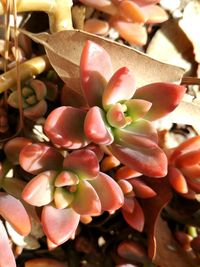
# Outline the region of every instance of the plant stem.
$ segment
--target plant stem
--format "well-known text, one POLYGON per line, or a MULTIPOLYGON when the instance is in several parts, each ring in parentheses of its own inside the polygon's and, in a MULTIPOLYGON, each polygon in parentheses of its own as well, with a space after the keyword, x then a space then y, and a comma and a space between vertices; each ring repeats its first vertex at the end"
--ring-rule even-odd
POLYGON ((184 85, 200 85, 200 78, 194 77, 183 77, 181 81, 181 84, 184 85))
MULTIPOLYGON (((32 77, 40 74, 44 71, 50 68, 50 64, 48 60, 47 56, 40 56, 33 58, 19 65, 19 73, 21 81, 27 79, 32 78, 32 77)), ((0 93, 1 93, 15 86, 17 79, 16 72, 16 68, 14 68, 0 75, 0 93)))
MULTIPOLYGON (((71 14, 72 0, 17 0, 16 3, 17 8, 17 12, 38 11, 42 11, 47 13, 49 17, 50 30, 52 33, 64 30, 68 30, 73 29, 72 22, 71 14)), ((5 13, 5 4, 6 0, 0 2, 0 15, 6 14, 5 13)), ((11 3, 11 13, 13 13, 13 6, 11 3)))

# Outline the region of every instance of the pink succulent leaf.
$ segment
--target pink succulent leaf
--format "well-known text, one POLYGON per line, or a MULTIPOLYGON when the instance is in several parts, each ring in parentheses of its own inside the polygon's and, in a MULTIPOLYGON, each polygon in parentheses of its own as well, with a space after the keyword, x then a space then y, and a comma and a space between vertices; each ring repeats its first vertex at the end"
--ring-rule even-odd
POLYGON ((141 7, 133 1, 129 0, 124 0, 119 3, 119 7, 120 15, 124 16, 127 19, 133 22, 138 23, 145 23, 147 19, 146 13, 144 12, 143 11, 141 7))
POLYGON ((41 217, 43 228, 44 231, 47 237, 55 244, 60 245, 62 244, 70 238, 75 232, 78 226, 80 218, 80 215, 75 212, 72 208, 62 209, 58 209, 50 205, 48 205, 43 208, 41 217))
POLYGON ((22 193, 22 197, 25 201, 31 205, 38 206, 38 207, 43 206, 48 204, 53 200, 54 194, 54 183, 57 173, 57 172, 52 170, 50 171, 46 171, 39 174, 32 179, 25 187, 22 193))
POLYGON ((66 267, 66 264, 61 262, 54 259, 44 258, 35 258, 37 259, 32 259, 25 262, 25 267, 66 267))
POLYGON ((168 20, 169 16, 165 9, 158 5, 149 5, 141 8, 144 13, 148 19, 147 19, 146 23, 151 24, 162 23, 168 20))
POLYGON ((187 181, 186 179, 188 187, 192 189, 195 193, 200 194, 200 182, 198 180, 187 178, 187 181))
POLYGON ((152 122, 150 122, 144 119, 139 119, 135 121, 134 121, 130 124, 125 127, 124 129, 120 129, 120 131, 124 132, 125 134, 141 136, 142 137, 147 138, 156 143, 158 142, 158 136, 157 131, 155 127, 152 122))
POLYGON ((132 195, 133 191, 133 188, 131 184, 128 180, 124 179, 120 179, 122 180, 118 180, 118 184, 122 190, 122 191, 124 194, 128 194, 131 193, 132 195))
POLYGON ((108 53, 100 46, 93 42, 88 40, 85 45, 82 52, 80 64, 80 74, 82 87, 84 94, 89 106, 102 106, 102 97, 103 91, 106 85, 112 74, 112 65, 110 57, 108 53))
POLYGON ((13 164, 15 165, 19 164, 19 154, 23 147, 24 147, 29 144, 32 144, 32 140, 29 139, 24 137, 17 137, 10 139, 4 146, 4 151, 8 160, 13 164))
POLYGON ((73 193, 71 193, 64 188, 60 187, 62 188, 55 188, 54 197, 54 201, 56 208, 61 209, 63 209, 69 206, 72 202, 74 198, 74 197, 73 193))
POLYGON ((26 145, 21 151, 19 157, 19 162, 21 167, 26 171, 33 174, 37 174, 43 171, 49 170, 52 169, 58 169, 62 168, 63 158, 63 156, 53 147, 48 146, 43 143, 36 143, 34 144, 26 145))
POLYGON ((152 106, 150 110, 146 115, 144 118, 148 120, 156 120, 161 118, 165 116, 169 113, 173 111, 179 104, 186 90, 187 89, 183 86, 178 85, 170 83, 154 83, 141 87, 136 90, 134 97, 136 99, 143 99, 148 101, 152 103, 152 106))
POLYGON ((143 231, 144 225, 145 220, 143 211, 138 201, 134 198, 134 208, 132 212, 130 213, 126 211, 122 208, 122 213, 125 220, 131 227, 141 232, 143 231))
POLYGON ((39 101, 45 98, 47 94, 47 89, 45 83, 40 80, 36 79, 33 79, 29 81, 28 85, 33 89, 37 99, 39 101))
POLYGON ((122 17, 118 16, 113 16, 109 21, 110 26, 117 30, 118 31, 120 36, 124 39, 131 44, 136 44, 134 45, 142 46, 146 44, 148 35, 147 36, 147 31, 145 26, 141 23, 137 23, 125 21, 124 20, 122 17))
POLYGON ((129 181, 132 185, 133 186, 133 190, 137 197, 142 198, 150 198, 156 196, 156 192, 144 182, 139 179, 135 178, 131 179, 129 179, 129 181))
POLYGON ((79 183, 79 179, 77 175, 75 173, 68 171, 63 171, 57 175, 55 182, 55 186, 57 187, 70 186, 75 185, 79 183))
POLYGON ((168 171, 167 177, 172 187, 176 192, 181 193, 183 194, 188 193, 188 186, 185 178, 179 169, 176 168, 172 166, 169 166, 168 171))
POLYGON ((102 211, 114 211, 118 209, 122 206, 124 202, 124 198, 123 193, 121 189, 117 183, 109 176, 104 173, 100 172, 96 179, 90 181, 91 184, 97 193, 100 200, 101 201, 102 211))
POLYGON ((8 193, 0 192, 0 215, 7 221, 11 224, 14 229, 15 230, 20 234, 24 236, 26 236, 30 233, 31 229, 31 225, 30 220, 26 211, 24 207, 20 201, 12 196, 7 194, 8 193))
POLYGON ((15 257, 14 256, 11 247, 10 242, 8 238, 6 230, 1 220, 0 222, 0 266, 4 267, 2 266, 16 267, 15 257))
POLYGON ((199 164, 195 164, 195 165, 182 168, 183 169, 180 169, 182 173, 185 177, 188 177, 192 179, 199 179, 200 175, 200 166, 199 164))
POLYGON ((94 107, 92 107, 87 113, 84 124, 84 131, 87 138, 95 143, 105 145, 111 144, 113 142, 114 138, 112 134, 110 126, 108 126, 105 116, 104 111, 98 107, 96 106, 94 107))
POLYGON ((77 190, 74 194, 74 199, 71 205, 72 207, 78 214, 83 215, 95 215, 100 214, 101 210, 101 203, 99 198, 95 190, 89 182, 85 180, 80 180, 79 184, 77 186, 77 190))
POLYGON ((91 143, 86 147, 85 148, 85 149, 89 149, 89 150, 93 151, 98 159, 99 163, 103 158, 104 156, 104 152, 102 148, 102 147, 99 146, 99 145, 92 143, 91 143))
POLYGON ((41 117, 46 113, 48 106, 47 107, 47 102, 43 99, 41 100, 36 104, 32 106, 30 106, 24 109, 23 112, 23 113, 25 117, 30 119, 33 120, 37 119, 41 117))
POLYGON ((134 121, 140 118, 144 117, 144 116, 150 109, 152 105, 152 103, 148 101, 140 99, 129 99, 131 100, 127 100, 124 104, 126 105, 127 109, 126 113, 131 117, 134 121))
POLYGON ((125 197, 124 202, 124 204, 122 208, 125 212, 129 213, 133 213, 133 212, 135 205, 134 198, 132 197, 125 197))
POLYGON ((92 179, 96 177, 98 175, 99 171, 99 164, 98 159, 94 153, 90 150, 86 149, 84 149, 80 150, 74 151, 65 158, 63 164, 64 169, 65 169, 74 173, 80 178, 83 179, 92 179))
POLYGON ((114 156, 123 164, 135 170, 148 176, 155 177, 159 178, 165 176, 167 172, 167 158, 165 154, 158 146, 155 142, 153 142, 147 138, 141 136, 131 135, 121 131, 117 130, 116 141, 109 146, 109 149, 114 156))
POLYGON ((88 145, 89 141, 87 139, 84 134, 84 121, 86 114, 86 112, 80 109, 67 106, 64 106, 57 108, 52 111, 47 118, 45 122, 44 129, 46 134, 55 145, 69 149, 78 149, 87 145, 88 145))
POLYGON ((191 138, 190 138, 176 147, 171 156, 169 160, 171 164, 174 164, 179 157, 187 153, 200 148, 200 136, 196 136, 191 138))
POLYGON ((136 88, 135 87, 135 79, 129 69, 125 67, 121 68, 115 72, 109 81, 103 93, 102 99, 102 103, 105 110, 107 110, 113 105, 119 102, 123 101, 128 100, 133 97, 136 88))

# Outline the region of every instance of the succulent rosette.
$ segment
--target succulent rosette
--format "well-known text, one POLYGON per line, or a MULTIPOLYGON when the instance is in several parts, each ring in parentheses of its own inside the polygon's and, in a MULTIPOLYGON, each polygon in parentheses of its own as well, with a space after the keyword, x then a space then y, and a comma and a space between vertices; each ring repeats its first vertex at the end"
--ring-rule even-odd
MULTIPOLYGON (((24 116, 30 119, 36 119, 43 116, 46 113, 47 109, 47 104, 45 98, 47 94, 47 89, 45 83, 37 79, 33 79, 31 80, 26 82, 22 87, 21 97, 22 101, 22 105, 24 116)), ((13 107, 18 109, 20 107, 19 98, 17 90, 13 90, 10 95, 9 94, 8 101, 9 105, 13 107)))
POLYGON ((172 187, 177 193, 186 198, 192 199, 196 199, 196 194, 200 194, 200 184, 199 180, 200 174, 200 136, 195 136, 185 141, 175 148, 169 154, 169 168, 167 176, 170 183, 172 187))
POLYGON ((157 131, 152 122, 153 121, 161 118, 174 110, 179 103, 185 91, 185 87, 169 83, 153 83, 136 89, 134 74, 129 71, 126 67, 122 67, 113 74, 112 63, 109 54, 102 47, 91 41, 87 41, 82 52, 80 67, 80 78, 83 94, 87 102, 88 108, 78 108, 67 106, 63 106, 56 109, 50 113, 46 120, 44 128, 46 134, 55 145, 69 149, 75 149, 83 147, 92 142, 99 145, 104 146, 123 164, 139 172, 152 177, 162 177, 166 175, 167 171, 167 157, 157 143, 157 131))
POLYGON ((99 170, 99 162, 94 152, 88 149, 77 150, 70 153, 65 158, 54 148, 40 143, 38 144, 29 144, 21 150, 19 160, 21 167, 25 170, 36 175, 25 187, 22 194, 23 199, 30 204, 39 207, 44 206, 42 210, 41 219, 44 231, 50 241, 54 244, 59 245, 66 241, 74 236, 78 225, 81 218, 100 215, 104 211, 113 212, 118 209, 123 205, 124 197, 121 189, 113 179, 99 170))

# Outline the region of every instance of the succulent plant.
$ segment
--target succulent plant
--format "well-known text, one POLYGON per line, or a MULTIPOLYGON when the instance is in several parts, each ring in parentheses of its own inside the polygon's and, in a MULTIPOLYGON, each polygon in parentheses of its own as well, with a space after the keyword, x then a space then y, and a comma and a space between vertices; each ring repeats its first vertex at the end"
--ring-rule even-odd
POLYGON ((167 158, 165 154, 159 147, 157 143, 157 133, 156 129, 151 121, 159 119, 174 110, 179 103, 185 91, 185 87, 168 83, 153 83, 136 89, 134 75, 125 67, 120 68, 112 76, 112 63, 108 54, 102 47, 91 41, 87 41, 82 52, 80 67, 80 80, 84 96, 88 107, 86 108, 80 108, 68 106, 61 106, 51 112, 45 122, 44 129, 46 134, 54 145, 68 149, 78 149, 87 145, 92 142, 108 149, 112 155, 116 157, 120 162, 129 167, 148 176, 157 177, 162 177, 166 175, 167 171, 167 158))
MULTIPOLYGON (((46 113, 47 109, 47 104, 45 98, 47 94, 47 89, 45 84, 41 81, 37 79, 33 79, 29 81, 27 81, 22 87, 22 91, 21 89, 22 96, 20 101, 22 101, 22 105, 24 116, 30 119, 36 119, 41 117, 46 113)), ((13 107, 18 109, 20 106, 19 98, 17 90, 13 90, 15 91, 12 91, 8 98, 8 101, 9 105, 13 107)))
POLYGON ((182 196, 191 199, 195 199, 196 195, 200 193, 200 184, 199 179, 200 173, 200 169, 199 165, 200 161, 200 136, 195 136, 185 141, 175 148, 169 154, 169 168, 167 176, 171 185, 174 190, 182 196))
POLYGON ((99 170, 99 163, 95 153, 88 149, 77 150, 70 153, 65 158, 54 148, 41 143, 39 144, 28 144, 20 151, 19 161, 22 168, 26 171, 36 175, 25 187, 22 193, 23 199, 30 204, 37 207, 44 206, 42 211, 41 220, 44 231, 50 241, 54 244, 59 245, 69 239, 74 237, 78 225, 81 218, 100 215, 104 210, 112 213, 123 205, 124 198, 121 190, 117 183, 110 177, 99 170))
POLYGON ((109 31, 109 28, 114 28, 118 32, 121 37, 130 43, 141 46, 146 44, 147 40, 147 30, 145 26, 150 24, 161 23, 168 19, 168 15, 164 9, 156 4, 161 1, 135 0, 101 0, 97 1, 93 0, 80 0, 80 2, 88 6, 90 6, 111 16, 107 22, 100 19, 94 18, 86 19, 84 25, 84 30, 96 34, 103 35, 107 35, 109 31))

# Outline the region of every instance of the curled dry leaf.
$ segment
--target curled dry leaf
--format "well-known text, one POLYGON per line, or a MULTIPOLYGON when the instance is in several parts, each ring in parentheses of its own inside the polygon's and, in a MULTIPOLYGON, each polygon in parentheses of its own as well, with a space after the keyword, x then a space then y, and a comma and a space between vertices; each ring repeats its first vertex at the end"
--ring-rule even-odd
POLYGON ((80 59, 83 47, 85 44, 86 40, 91 40, 102 46, 107 51, 108 51, 111 58, 114 70, 115 71, 121 67, 128 66, 130 70, 134 73, 137 78, 137 87, 156 82, 180 82, 181 79, 184 73, 184 69, 159 62, 134 49, 92 34, 77 30, 63 31, 50 35, 45 33, 35 34, 22 30, 22 32, 29 36, 33 40, 40 43, 45 47, 48 58, 53 67, 66 84, 71 88, 82 94, 80 90, 79 71, 79 67, 80 59))
POLYGON ((191 72, 192 66, 194 62, 194 55, 192 49, 192 45, 190 41, 175 20, 171 19, 162 25, 160 29, 155 33, 148 46, 147 50, 147 54, 158 60, 162 61, 166 63, 178 66, 183 68, 186 70, 191 72), (159 48, 162 47, 162 49, 159 48))
POLYGON ((172 234, 169 229, 166 222, 159 217, 158 217, 156 229, 155 234, 155 239, 157 243, 157 247, 159 248, 155 256, 154 262, 157 265, 164 267, 191 267, 198 266, 190 256, 185 252, 184 252, 175 240, 172 235, 172 234))
POLYGON ((199 26, 200 22, 200 3, 199 1, 193 0, 194 1, 189 1, 189 2, 185 8, 184 11, 183 15, 183 19, 180 20, 179 24, 190 40, 192 42, 194 50, 195 58, 197 62, 200 62, 200 30, 199 26))

